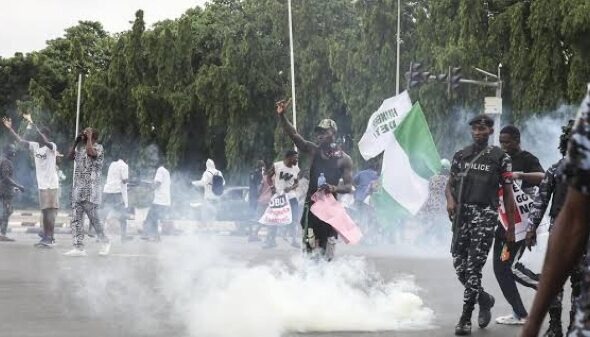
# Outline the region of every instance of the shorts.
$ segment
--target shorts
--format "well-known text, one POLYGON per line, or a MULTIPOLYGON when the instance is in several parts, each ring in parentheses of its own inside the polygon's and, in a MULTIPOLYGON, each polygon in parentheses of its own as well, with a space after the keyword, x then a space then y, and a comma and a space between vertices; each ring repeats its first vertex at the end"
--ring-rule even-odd
POLYGON ((59 189, 40 189, 39 192, 39 200, 40 208, 41 210, 50 209, 58 209, 59 207, 59 189))

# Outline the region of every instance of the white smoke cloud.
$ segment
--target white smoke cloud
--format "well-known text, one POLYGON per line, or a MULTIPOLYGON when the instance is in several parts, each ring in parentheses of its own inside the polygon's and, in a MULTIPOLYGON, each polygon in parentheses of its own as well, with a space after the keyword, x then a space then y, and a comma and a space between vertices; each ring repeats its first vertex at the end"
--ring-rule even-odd
MULTIPOLYGON (((419 290, 410 276, 401 276, 397 279, 386 281, 368 265, 362 257, 342 257, 331 263, 315 264, 297 255, 288 263, 276 261, 250 265, 242 259, 232 258, 219 250, 219 244, 209 240, 186 237, 172 243, 166 243, 154 248, 157 255, 152 270, 140 271, 126 263, 109 263, 106 259, 92 264, 87 258, 83 266, 74 273, 67 267, 73 260, 63 261, 60 285, 67 284, 83 307, 96 315, 120 320, 122 316, 140 332, 153 332, 167 324, 179 327, 189 336, 249 336, 278 337, 287 332, 366 331, 424 329, 432 328, 434 312, 425 306, 418 294, 419 290)), ((108 259, 118 259, 114 255, 108 259)))

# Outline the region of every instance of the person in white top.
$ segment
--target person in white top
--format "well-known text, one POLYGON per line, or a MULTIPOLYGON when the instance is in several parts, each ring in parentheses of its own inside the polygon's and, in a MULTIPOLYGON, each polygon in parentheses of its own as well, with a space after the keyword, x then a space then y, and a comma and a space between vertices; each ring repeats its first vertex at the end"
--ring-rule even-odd
MULTIPOLYGON (((297 221, 296 219, 299 207, 297 198, 298 178, 300 170, 298 166, 298 155, 297 151, 291 149, 286 152, 283 160, 278 162, 274 163, 274 186, 273 193, 285 194, 290 203, 292 217, 291 232, 294 232, 292 227, 296 226, 297 221)), ((271 248, 276 247, 276 235, 278 227, 276 226, 270 226, 266 241, 264 248, 271 248)), ((292 235, 292 245, 297 245, 296 235, 292 235)))
POLYGON ((13 130, 11 119, 4 118, 3 123, 16 140, 28 147, 34 156, 36 175, 39 192, 39 198, 40 208, 42 212, 42 223, 43 229, 40 234, 41 238, 40 242, 35 245, 38 247, 53 247, 55 242, 54 235, 55 220, 59 206, 59 183, 56 164, 57 154, 57 145, 49 140, 50 134, 50 130, 45 127, 39 129, 30 119, 29 122, 36 132, 37 136, 35 141, 29 141, 22 138, 13 130))
POLYGON ((201 217, 204 221, 209 222, 216 220, 216 210, 215 203, 219 200, 221 193, 215 191, 222 191, 225 184, 225 180, 221 171, 217 170, 214 161, 211 159, 207 159, 206 164, 206 169, 203 173, 201 179, 197 181, 193 181, 192 184, 197 187, 204 187, 204 200, 201 217), (221 186, 214 186, 216 176, 220 178, 221 186))
POLYGON ((153 202, 148 212, 148 214, 144 223, 144 236, 141 238, 147 240, 159 241, 160 237, 158 227, 159 222, 165 218, 171 205, 171 193, 170 189, 171 185, 170 173, 164 166, 163 159, 161 162, 156 172, 153 183, 154 195, 153 202))
POLYGON ((117 156, 118 160, 112 162, 109 167, 108 170, 106 182, 103 191, 103 221, 106 225, 107 218, 114 212, 120 226, 121 241, 124 242, 130 239, 127 235, 127 212, 128 202, 127 185, 129 177, 129 171, 128 166, 120 154, 117 156))

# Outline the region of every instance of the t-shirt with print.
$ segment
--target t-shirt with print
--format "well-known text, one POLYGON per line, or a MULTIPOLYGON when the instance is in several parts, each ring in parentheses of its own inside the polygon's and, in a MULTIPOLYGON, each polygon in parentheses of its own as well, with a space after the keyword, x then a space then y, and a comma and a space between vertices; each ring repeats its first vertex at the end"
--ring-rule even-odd
MULTIPOLYGON (((282 193, 288 188, 292 187, 295 183, 295 179, 297 179, 300 170, 297 165, 290 167, 287 166, 281 161, 274 163, 274 168, 275 172, 274 179, 274 183, 277 193, 282 193)), ((287 198, 290 199, 297 198, 297 192, 293 190, 286 193, 287 198)))
POLYGON ((39 143, 35 142, 29 142, 29 150, 33 153, 35 164, 38 189, 59 189, 59 182, 56 164, 57 147, 55 143, 49 143, 50 147, 45 146, 41 147, 39 143))
POLYGON ((159 186, 155 189, 154 193, 154 197, 153 204, 158 205, 167 206, 171 206, 171 201, 170 188, 171 184, 170 179, 170 175, 168 170, 161 165, 157 170, 155 175, 154 182, 160 182, 159 186))
POLYGON ((104 151, 101 144, 95 143, 93 147, 97 155, 94 157, 88 156, 86 150, 86 146, 82 146, 81 149, 76 149, 75 156, 75 162, 76 166, 74 176, 73 198, 73 202, 81 202, 85 201, 100 205, 102 196, 101 177, 104 158, 104 151))

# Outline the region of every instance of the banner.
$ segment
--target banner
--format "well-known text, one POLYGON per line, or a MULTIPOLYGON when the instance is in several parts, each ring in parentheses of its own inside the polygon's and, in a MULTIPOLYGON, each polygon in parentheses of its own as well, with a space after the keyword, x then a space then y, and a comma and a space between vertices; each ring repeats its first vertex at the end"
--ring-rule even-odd
MULTIPOLYGON (((528 224, 527 223, 529 214, 533 206, 533 198, 524 192, 521 187, 516 181, 512 185, 516 208, 514 216, 515 230, 515 239, 517 242, 525 239, 528 224)), ((507 230, 508 226, 508 219, 503 200, 503 188, 498 191, 500 203, 499 214, 500 221, 503 227, 507 230)))
POLYGON ((357 244, 363 236, 359 228, 350 217, 343 206, 336 200, 332 194, 319 191, 312 196, 313 205, 311 206, 310 210, 316 217, 332 226, 339 234, 345 243, 357 244))
POLYGON ((290 204, 285 194, 274 194, 270 200, 268 206, 265 211, 262 217, 260 218, 259 223, 263 225, 288 225, 292 223, 292 212, 290 204))

